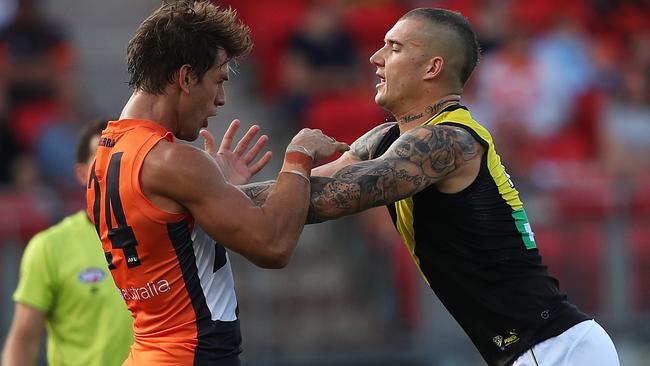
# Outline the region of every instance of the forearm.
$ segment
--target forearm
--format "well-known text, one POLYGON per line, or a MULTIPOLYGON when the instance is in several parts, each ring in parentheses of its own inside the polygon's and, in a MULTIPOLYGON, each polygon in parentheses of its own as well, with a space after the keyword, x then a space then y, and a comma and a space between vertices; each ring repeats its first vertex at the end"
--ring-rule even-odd
POLYGON ((309 175, 314 161, 310 156, 297 152, 287 152, 283 166, 276 182, 267 182, 260 187, 245 189, 245 191, 254 192, 253 196, 258 197, 254 204, 258 204, 263 197, 264 201, 259 208, 264 216, 258 222, 259 228, 265 235, 257 240, 258 244, 264 246, 267 254, 263 259, 264 263, 257 264, 269 268, 280 268, 286 265, 293 252, 305 223, 309 205, 309 194, 310 190, 309 175))
POLYGON ((251 183, 237 187, 244 192, 257 206, 262 206, 266 201, 273 187, 276 182, 275 180, 270 180, 268 181, 251 183))
MULTIPOLYGON (((350 207, 354 205, 354 201, 343 199, 345 195, 340 192, 336 192, 326 185, 329 183, 334 186, 340 186, 335 179, 326 177, 317 177, 311 176, 311 193, 308 218, 306 223, 311 224, 333 219, 343 216, 351 214, 358 211, 350 207)), ((264 205, 272 191, 276 182, 276 181, 257 182, 239 186, 240 189, 258 206, 264 205)), ((291 207, 289 203, 286 207, 291 207)), ((296 197, 290 197, 291 200, 296 197)))
POLYGON ((309 206, 309 196, 310 188, 308 183, 304 178, 294 174, 286 173, 281 173, 278 177, 277 181, 269 191, 268 196, 264 204, 260 207, 263 211, 270 230, 273 234, 265 244, 275 258, 279 268, 287 264, 296 246, 305 223, 309 206))
POLYGON ((362 203, 362 196, 361 187, 357 184, 342 181, 338 179, 329 177, 312 177, 309 207, 309 211, 307 217, 307 224, 317 223, 338 218, 358 212, 364 209, 362 203))
POLYGON ((316 223, 349 215, 371 208, 388 204, 409 196, 417 192, 414 181, 422 182, 422 178, 418 177, 411 167, 403 166, 397 169, 394 161, 387 159, 375 159, 375 160, 363 162, 345 167, 331 177, 312 177, 311 182, 310 205, 307 223, 316 223))

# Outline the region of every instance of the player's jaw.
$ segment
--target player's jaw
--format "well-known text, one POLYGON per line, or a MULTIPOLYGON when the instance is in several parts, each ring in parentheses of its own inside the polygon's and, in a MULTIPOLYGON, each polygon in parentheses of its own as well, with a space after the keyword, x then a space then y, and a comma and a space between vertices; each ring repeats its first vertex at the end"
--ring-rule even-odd
POLYGON ((376 93, 375 100, 377 104, 382 105, 381 101, 383 97, 387 90, 387 85, 386 78, 382 70, 377 70, 376 75, 379 79, 377 84, 375 85, 376 91, 376 93))
POLYGON ((208 127, 210 117, 216 116, 218 108, 225 104, 225 97, 221 91, 207 87, 202 89, 196 89, 196 93, 193 97, 191 102, 187 105, 185 110, 186 114, 183 120, 186 126, 184 126, 186 139, 180 136, 177 137, 185 140, 192 141, 198 138, 200 130, 208 127))

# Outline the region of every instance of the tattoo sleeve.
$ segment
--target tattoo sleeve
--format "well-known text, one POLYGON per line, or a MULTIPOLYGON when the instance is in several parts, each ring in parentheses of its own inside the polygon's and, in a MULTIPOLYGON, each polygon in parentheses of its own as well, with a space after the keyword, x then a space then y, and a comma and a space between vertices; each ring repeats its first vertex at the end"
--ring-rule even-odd
POLYGON ((383 137, 390 128, 396 124, 396 122, 387 122, 372 129, 352 143, 349 153, 363 161, 371 159, 372 152, 374 151, 383 137))
POLYGON ((373 207, 388 204, 413 195, 457 170, 465 162, 480 157, 482 151, 480 145, 468 132, 461 128, 448 126, 421 126, 406 133, 394 142, 386 153, 379 158, 360 162, 341 169, 331 177, 312 177, 310 209, 307 223, 319 222, 351 214, 373 207))
POLYGON ((260 206, 264 204, 267 198, 272 186, 276 183, 273 179, 268 181, 251 183, 244 185, 239 186, 239 189, 243 191, 255 204, 255 205, 260 206))

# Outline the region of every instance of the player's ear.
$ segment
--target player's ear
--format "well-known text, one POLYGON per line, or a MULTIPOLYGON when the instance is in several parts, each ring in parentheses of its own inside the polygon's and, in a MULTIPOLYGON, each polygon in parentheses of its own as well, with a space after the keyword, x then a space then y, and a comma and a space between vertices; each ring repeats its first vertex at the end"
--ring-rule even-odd
POLYGON ((429 80, 437 78, 441 75, 444 67, 444 59, 440 56, 436 56, 428 60, 426 64, 426 71, 423 78, 425 80, 429 80))
POLYGON ((177 74, 177 82, 181 90, 186 93, 189 93, 192 81, 193 76, 192 71, 192 67, 188 64, 183 64, 180 68, 177 74))
POLYGON ((75 178, 80 184, 85 186, 89 167, 88 164, 82 163, 75 163, 74 168, 74 169, 75 178))

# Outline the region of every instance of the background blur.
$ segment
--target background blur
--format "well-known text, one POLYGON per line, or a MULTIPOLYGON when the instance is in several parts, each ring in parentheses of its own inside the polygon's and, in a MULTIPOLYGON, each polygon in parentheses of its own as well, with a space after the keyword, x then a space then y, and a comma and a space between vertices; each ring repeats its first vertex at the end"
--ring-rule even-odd
MULTIPOLYGON (((258 122, 270 136, 275 158, 254 180, 273 179, 277 173, 287 141, 303 126, 318 128, 349 143, 371 127, 391 118, 374 105, 375 70, 367 61, 394 22, 409 9, 422 6, 444 7, 462 12, 475 25, 483 50, 483 59, 468 84, 463 103, 493 132, 497 149, 521 193, 543 257, 571 301, 594 316, 612 335, 623 365, 647 365, 650 354, 650 2, 639 0, 451 1, 289 0, 258 1, 235 0, 219 2, 234 6, 252 29, 256 49, 227 84, 227 104, 211 122, 210 131, 221 135, 232 118, 241 118, 245 127, 258 122)), ((137 26, 160 2, 155 0, 0 0, 0 261, 0 341, 3 345, 13 311, 11 295, 15 288, 22 249, 32 235, 84 206, 83 193, 73 181, 74 146, 80 126, 94 117, 116 118, 129 95, 125 63, 126 44, 137 26)), ((391 226, 384 208, 334 222, 306 228, 291 264, 281 271, 262 270, 232 254, 239 298, 246 365, 483 365, 480 356, 419 276, 391 226)))

